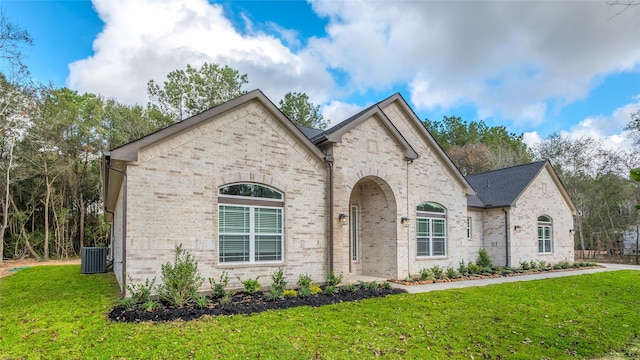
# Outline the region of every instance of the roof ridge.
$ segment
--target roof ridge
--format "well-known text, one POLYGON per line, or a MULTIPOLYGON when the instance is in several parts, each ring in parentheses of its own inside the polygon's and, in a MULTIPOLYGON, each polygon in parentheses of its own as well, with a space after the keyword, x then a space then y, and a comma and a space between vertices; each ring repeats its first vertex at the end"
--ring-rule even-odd
POLYGON ((537 161, 524 164, 515 165, 503 168, 486 171, 481 173, 473 174, 465 176, 465 177, 469 177, 487 174, 494 172, 503 171, 513 169, 519 167, 531 166, 536 165, 541 163, 545 163, 549 160, 539 160, 541 161, 537 161))

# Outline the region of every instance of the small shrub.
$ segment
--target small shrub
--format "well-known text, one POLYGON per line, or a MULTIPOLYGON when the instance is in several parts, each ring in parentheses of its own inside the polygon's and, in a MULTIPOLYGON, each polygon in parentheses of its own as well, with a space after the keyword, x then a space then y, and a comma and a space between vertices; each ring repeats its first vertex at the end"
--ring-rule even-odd
POLYGON ((278 297, 282 297, 283 291, 285 290, 287 282, 284 279, 284 275, 283 270, 282 268, 278 268, 278 270, 274 271, 272 275, 272 278, 273 282, 271 286, 271 292, 272 292, 278 295, 278 297))
POLYGON ((538 263, 538 267, 541 269, 545 269, 547 266, 547 265, 546 261, 542 260, 541 259, 538 263))
POLYGON ((424 268, 419 271, 421 281, 422 280, 434 280, 435 278, 429 268, 424 268))
POLYGON ((142 304, 142 308, 143 308, 147 311, 152 311, 160 307, 162 305, 157 302, 152 300, 148 300, 142 304))
POLYGON ((569 263, 565 261, 560 262, 559 264, 561 268, 561 269, 565 269, 569 268, 569 263))
POLYGON ((285 298, 290 297, 297 297, 299 292, 293 289, 288 289, 283 291, 283 295, 285 298))
POLYGON ((505 266, 506 267, 497 269, 498 273, 499 273, 504 276, 508 275, 512 273, 513 273, 513 269, 511 267, 505 266))
POLYGON ((198 308, 206 308, 208 305, 208 300, 205 295, 199 294, 193 298, 194 302, 198 308))
POLYGON ((310 291, 312 295, 314 295, 318 294, 322 292, 322 290, 319 286, 315 285, 311 285, 309 288, 310 291))
POLYGON ((492 261, 488 254, 487 250, 483 248, 479 250, 479 255, 476 261, 476 264, 481 268, 491 268, 492 266, 492 261))
POLYGON ((468 274, 473 275, 478 274, 481 272, 481 268, 475 263, 473 262, 469 262, 467 266, 467 270, 468 274))
POLYGON ((450 279, 454 279, 458 277, 458 275, 456 271, 453 267, 447 267, 446 272, 446 277, 450 279))
POLYGON ((134 300, 130 297, 126 297, 121 299, 118 301, 119 304, 127 309, 128 309, 134 306, 135 304, 134 300))
POLYGON ((353 292, 351 293, 358 291, 358 286, 357 286, 353 284, 350 284, 345 286, 341 289, 343 289, 348 292, 353 292))
POLYGON ((158 288, 158 296, 163 300, 175 306, 181 306, 196 296, 198 291, 204 280, 199 274, 198 269, 198 265, 190 253, 183 249, 182 244, 176 247, 174 263, 169 262, 161 266, 161 284, 158 288))
POLYGON ((222 305, 228 304, 230 303, 232 299, 231 294, 232 293, 228 292, 221 298, 220 297, 219 303, 222 305))
POLYGON ((282 297, 283 292, 279 291, 275 289, 272 289, 266 293, 265 296, 266 300, 269 301, 275 301, 281 299, 282 297))
POLYGON ((443 270, 440 266, 436 265, 435 265, 430 268, 430 271, 436 279, 443 279, 443 274, 444 274, 443 270))
POLYGON ((359 281, 359 286, 361 289, 370 290, 376 290, 378 289, 378 285, 376 281, 368 282, 363 281, 359 281))
POLYGON ((465 276, 469 274, 468 268, 464 260, 461 260, 459 263, 458 272, 461 276, 465 276))
POLYGON ((381 286, 384 289, 391 289, 391 283, 387 281, 386 281, 382 283, 381 286))
POLYGON ((310 288, 304 287, 302 287, 298 289, 298 293, 299 297, 305 298, 306 297, 310 297, 308 296, 312 295, 310 288))
POLYGON ((530 268, 533 270, 537 270, 538 268, 538 263, 534 260, 530 260, 532 261, 529 261, 530 268))
POLYGON ((410 283, 414 282, 414 279, 411 277, 409 276, 405 278, 404 281, 410 283))
POLYGON ((520 264, 523 270, 530 270, 530 265, 528 261, 521 261, 520 264))
POLYGON ((217 281, 213 278, 207 278, 213 291, 212 296, 215 298, 220 298, 226 296, 228 292, 225 288, 228 286, 229 280, 228 273, 224 270, 217 281))
POLYGON ((298 279, 297 284, 299 287, 304 287, 309 288, 312 284, 312 280, 309 274, 303 274, 305 275, 300 274, 298 279))
POLYGON ((342 279, 343 279, 343 275, 341 274, 337 276, 335 275, 333 271, 332 271, 328 274, 327 281, 327 286, 332 286, 334 287, 341 283, 342 279))
POLYGON ((324 289, 324 294, 329 295, 334 295, 336 292, 336 287, 332 285, 327 285, 324 289))
MULTIPOLYGON (((140 303, 142 304, 150 301, 151 294, 154 288, 155 283, 156 279, 155 276, 152 280, 146 279, 144 284, 127 285, 127 289, 128 289, 132 299, 136 303, 140 303)), ((129 278, 130 282, 134 282, 133 281, 130 276, 129 278)))
POLYGON ((239 278, 240 281, 243 285, 245 289, 248 293, 254 293, 258 291, 259 290, 261 286, 259 282, 259 276, 258 276, 254 279, 250 278, 246 280, 240 280, 239 278))

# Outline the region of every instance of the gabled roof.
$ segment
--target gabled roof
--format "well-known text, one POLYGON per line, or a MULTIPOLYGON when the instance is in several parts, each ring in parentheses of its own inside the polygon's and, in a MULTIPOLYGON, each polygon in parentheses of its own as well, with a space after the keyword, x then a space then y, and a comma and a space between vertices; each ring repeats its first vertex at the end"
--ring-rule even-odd
POLYGON ((105 220, 110 221, 124 177, 124 164, 138 160, 139 152, 143 149, 178 135, 191 128, 235 109, 252 101, 256 101, 264 107, 298 142, 303 147, 320 162, 325 162, 325 155, 310 141, 306 131, 315 129, 301 129, 294 124, 259 90, 254 90, 245 94, 191 117, 121 146, 104 153, 104 186, 103 195, 105 211, 105 220))
POLYGON ((294 124, 259 90, 254 90, 214 107, 201 113, 174 124, 131 142, 118 147, 105 154, 114 160, 137 161, 138 152, 145 147, 173 136, 183 131, 222 114, 235 108, 251 101, 257 101, 265 107, 284 127, 288 129, 295 138, 300 141, 303 146, 320 160, 324 160, 324 154, 310 142, 308 137, 304 134, 302 130, 294 124))
POLYGON ((322 133, 324 131, 322 130, 308 127, 301 125, 296 124, 296 126, 306 137, 310 139, 322 133))
POLYGON ((468 196, 474 196, 474 190, 446 153, 427 129, 400 93, 397 93, 378 103, 378 107, 383 109, 392 104, 393 103, 397 104, 406 117, 411 120, 410 122, 415 132, 421 135, 422 139, 427 143, 432 150, 432 154, 443 162, 448 170, 464 189, 468 196))
POLYGON ((341 143, 343 134, 356 127, 363 122, 372 117, 379 119, 381 123, 398 145, 402 147, 404 151, 406 159, 411 160, 417 159, 418 155, 415 151, 385 114, 379 105, 384 101, 375 104, 367 108, 334 126, 312 137, 310 141, 319 146, 325 142, 334 143, 341 143))
POLYGON ((548 161, 540 161, 532 163, 525 164, 478 174, 466 176, 466 178, 476 192, 476 196, 471 196, 467 198, 468 207, 488 208, 512 207, 517 200, 541 171, 546 168, 564 199, 571 209, 572 213, 576 213, 576 209, 567 192, 551 165, 548 161))

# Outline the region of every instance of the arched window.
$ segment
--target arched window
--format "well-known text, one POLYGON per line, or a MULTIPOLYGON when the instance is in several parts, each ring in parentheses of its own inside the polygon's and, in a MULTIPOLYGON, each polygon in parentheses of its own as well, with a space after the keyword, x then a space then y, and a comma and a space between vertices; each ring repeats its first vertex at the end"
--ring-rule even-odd
POLYGON ((243 263, 283 261, 283 193, 263 185, 247 183, 224 185, 219 190, 218 200, 219 206, 219 263, 226 263, 245 262, 243 263))
POLYGON ((423 256, 427 257, 442 256, 446 256, 446 210, 441 206, 435 203, 428 202, 417 205, 416 226, 417 252, 417 256, 423 256))
POLYGON ((552 237, 552 221, 550 217, 545 215, 538 216, 538 253, 552 253, 553 246, 552 237))

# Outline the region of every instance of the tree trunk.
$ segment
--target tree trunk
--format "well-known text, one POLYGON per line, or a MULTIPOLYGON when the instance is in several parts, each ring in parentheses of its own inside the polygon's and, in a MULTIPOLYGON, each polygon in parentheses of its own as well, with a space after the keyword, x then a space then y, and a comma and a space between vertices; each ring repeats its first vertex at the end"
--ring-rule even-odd
POLYGON ((2 224, 0 227, 0 265, 4 265, 4 238, 6 229, 8 225, 9 208, 10 188, 10 171, 12 163, 12 159, 14 140, 16 139, 12 139, 9 151, 8 160, 8 164, 6 170, 5 177, 5 181, 4 198, 2 204, 3 219, 2 224))
MULTIPOLYGON (((29 237, 25 227, 25 223, 21 221, 20 228, 20 233, 23 238, 24 238, 25 242, 25 246, 30 254, 38 261, 42 260, 41 259, 39 255, 35 251, 31 245, 29 241, 29 237)), ((13 198, 12 197, 11 202, 12 206, 15 212, 19 212, 17 206, 13 200, 13 198)), ((33 216, 33 213, 30 215, 33 216)))
POLYGON ((49 205, 51 193, 51 184, 49 183, 49 179, 48 175, 45 175, 46 189, 45 201, 44 208, 44 233, 43 256, 43 260, 48 262, 49 258, 49 205))

